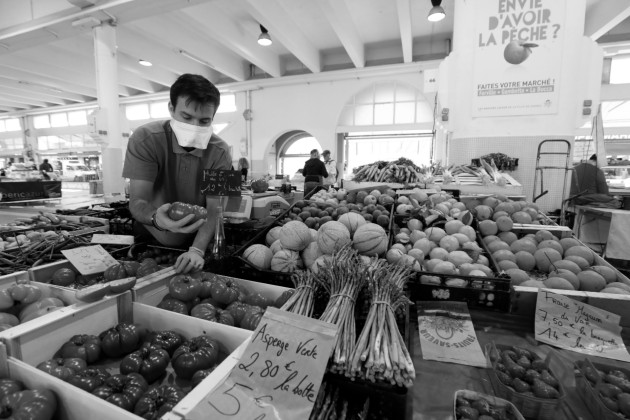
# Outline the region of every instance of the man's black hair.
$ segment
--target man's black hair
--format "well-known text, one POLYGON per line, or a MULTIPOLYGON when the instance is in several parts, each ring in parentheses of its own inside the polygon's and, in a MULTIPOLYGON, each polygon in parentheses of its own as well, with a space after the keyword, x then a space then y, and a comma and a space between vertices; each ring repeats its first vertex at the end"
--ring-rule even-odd
POLYGON ((177 99, 182 96, 188 97, 186 106, 192 102, 202 105, 211 104, 215 106, 215 113, 218 108, 220 103, 220 93, 216 86, 203 76, 192 74, 183 74, 174 82, 170 89, 170 101, 174 109, 177 103, 177 99))

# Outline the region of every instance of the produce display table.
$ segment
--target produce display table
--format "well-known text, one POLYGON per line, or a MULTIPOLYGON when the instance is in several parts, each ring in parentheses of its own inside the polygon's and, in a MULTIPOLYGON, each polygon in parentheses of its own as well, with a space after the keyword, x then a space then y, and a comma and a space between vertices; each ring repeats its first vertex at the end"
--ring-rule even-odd
MULTIPOLYGON (((414 350, 414 364, 417 374, 413 389, 413 420, 453 419, 453 395, 457 390, 466 389, 493 395, 493 390, 489 375, 490 370, 457 364, 423 360, 416 320, 414 320, 413 346, 414 350)), ((534 350, 543 358, 553 349, 549 346, 533 340, 533 319, 529 317, 521 317, 510 314, 498 314, 494 312, 471 310, 470 311, 476 334, 482 348, 493 341, 499 344, 522 346, 534 350)), ((560 356, 562 371, 553 366, 567 392, 567 399, 562 411, 557 413, 556 420, 583 419, 591 419, 592 415, 577 393, 573 381, 573 373, 572 362, 585 359, 586 355, 558 349, 554 349, 560 356)), ((594 361, 622 367, 627 364, 608 359, 604 359, 588 356, 594 361)), ((622 336, 627 346, 630 338, 624 329, 622 336)))
POLYGON ((30 200, 52 198, 59 198, 62 196, 61 181, 36 181, 16 182, 10 181, 8 182, 0 182, 0 202, 10 202, 30 200))
POLYGON ((601 250, 603 255, 608 258, 623 260, 630 260, 630 238, 627 233, 630 232, 630 210, 602 208, 586 206, 575 206, 576 216, 574 226, 574 237, 597 250, 601 250))

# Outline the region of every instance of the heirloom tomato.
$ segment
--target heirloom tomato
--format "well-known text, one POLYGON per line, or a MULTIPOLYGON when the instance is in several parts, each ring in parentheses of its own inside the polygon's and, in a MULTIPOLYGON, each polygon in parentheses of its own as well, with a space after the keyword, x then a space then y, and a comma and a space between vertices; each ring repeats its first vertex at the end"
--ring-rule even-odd
POLYGON ((194 373, 191 379, 192 386, 193 388, 197 386, 200 383, 215 369, 213 368, 209 368, 211 369, 206 369, 200 370, 194 373))
POLYGON ((141 343, 140 331, 137 326, 127 323, 120 323, 114 327, 102 332, 99 336, 101 340, 101 348, 104 354, 109 357, 118 357, 126 355, 137 349, 141 343))
POLYGON ((110 375, 104 368, 89 367, 77 372, 68 378, 67 382, 75 386, 88 392, 91 392, 98 387, 102 386, 110 375))
POLYGON ((262 308, 256 306, 252 306, 247 312, 243 318, 240 327, 246 329, 251 330, 255 330, 264 314, 265 310, 262 308))
POLYGON ((148 388, 147 381, 139 374, 135 373, 131 373, 126 375, 122 374, 113 375, 105 380, 103 385, 94 389, 92 394, 128 411, 133 411, 135 405, 140 398, 148 388))
POLYGON ((230 313, 234 319, 236 327, 240 325, 245 315, 247 314, 251 307, 250 305, 242 302, 237 301, 230 304, 226 309, 230 313))
POLYGON ((210 291, 211 293, 212 299, 225 306, 230 304, 238 300, 243 293, 241 289, 237 283, 230 280, 224 280, 218 277, 211 281, 210 291))
POLYGON ((25 388, 21 382, 11 379, 7 378, 0 378, 0 399, 6 395, 23 390, 25 388))
POLYGON ((152 346, 145 346, 125 356, 120 365, 120 371, 122 374, 135 373, 139 373, 145 378, 148 383, 152 383, 159 378, 166 372, 170 359, 168 352, 160 347, 152 346))
POLYGON ((179 300, 171 297, 172 298, 164 298, 157 306, 158 308, 178 313, 188 315, 188 308, 185 302, 179 300))
POLYGON ((55 414, 57 407, 57 400, 55 395, 52 391, 45 389, 37 390, 24 390, 7 395, 0 399, 0 412, 4 416, 1 418, 20 420, 51 420, 55 414), (5 418, 6 413, 11 413, 5 418))
POLYGON ((207 209, 201 206, 184 203, 180 202, 176 202, 171 205, 168 211, 168 216, 172 219, 178 221, 182 219, 190 214, 194 215, 193 219, 188 223, 190 224, 203 219, 203 220, 207 219, 207 209))
POLYGON ((192 308, 190 315, 194 317, 231 326, 235 325, 234 319, 231 314, 231 313, 226 310, 219 309, 208 303, 201 303, 192 308))
POLYGON ((176 349, 180 346, 183 341, 183 337, 178 333, 174 331, 166 330, 164 331, 158 331, 150 333, 143 345, 149 345, 162 348, 167 351, 171 358, 176 349))
POLYGON ((36 366, 37 368, 49 374, 65 381, 71 376, 87 367, 87 363, 84 359, 76 358, 55 358, 42 362, 36 366))
POLYGON ((84 360, 88 363, 94 363, 99 359, 101 351, 101 342, 100 338, 94 335, 81 334, 73 336, 65 343, 62 346, 58 352, 60 357, 65 358, 80 358, 84 360))
POLYGON ((192 300, 198 296, 201 289, 201 284, 200 280, 185 274, 177 274, 169 282, 169 295, 177 299, 187 302, 192 300))
POLYGON ((171 412, 175 406, 186 395, 183 391, 176 387, 168 385, 163 385, 152 389, 143 394, 135 406, 133 413, 145 419, 152 420, 157 420, 167 413, 171 412))
POLYGON ((218 362, 219 348, 217 341, 207 336, 203 335, 195 337, 190 340, 184 342, 174 353, 171 363, 177 376, 183 379, 189 379, 199 370, 207 369, 212 367, 218 362))

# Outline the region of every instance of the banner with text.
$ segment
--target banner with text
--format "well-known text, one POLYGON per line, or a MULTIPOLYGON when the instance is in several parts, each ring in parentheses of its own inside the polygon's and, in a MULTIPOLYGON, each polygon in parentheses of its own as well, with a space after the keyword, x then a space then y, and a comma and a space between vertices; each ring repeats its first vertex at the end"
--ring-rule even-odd
POLYGON ((247 347, 238 363, 223 383, 207 396, 185 417, 189 420, 218 419, 275 419, 279 420, 300 419, 308 419, 317 395, 335 340, 338 328, 334 325, 269 307, 266 311, 257 328, 253 333, 247 347))
POLYGON ((521 115, 554 114, 558 112, 559 85, 562 63, 566 0, 486 0, 475 3, 475 36, 472 117, 512 116, 521 115))
POLYGON ((538 291, 535 320, 535 336, 537 340, 560 348, 595 356, 630 362, 630 356, 621 337, 620 316, 612 313, 552 292, 548 290, 543 289, 538 291))

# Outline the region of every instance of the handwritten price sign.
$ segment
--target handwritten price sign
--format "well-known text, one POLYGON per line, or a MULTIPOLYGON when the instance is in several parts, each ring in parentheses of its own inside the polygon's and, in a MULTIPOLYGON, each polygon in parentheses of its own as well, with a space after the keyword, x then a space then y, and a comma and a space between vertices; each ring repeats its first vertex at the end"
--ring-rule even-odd
POLYGON ((61 251, 62 253, 79 272, 83 275, 95 274, 104 272, 107 267, 119 263, 100 245, 95 245, 93 246, 88 246, 61 251))
POLYGON ((251 337, 249 344, 243 355, 226 380, 203 400, 187 415, 187 419, 249 419, 253 420, 290 419, 308 419, 319 390, 320 384, 333 346, 337 330, 335 325, 282 311, 274 308, 268 308, 258 327, 251 337))
POLYGON ((206 169, 203 174, 203 178, 201 184, 201 193, 210 196, 241 196, 241 171, 206 169))
POLYGON ((535 320, 535 334, 537 340, 558 347, 591 355, 624 361, 630 361, 630 357, 621 337, 620 316, 574 300, 566 296, 560 295, 543 289, 538 292, 535 320))

